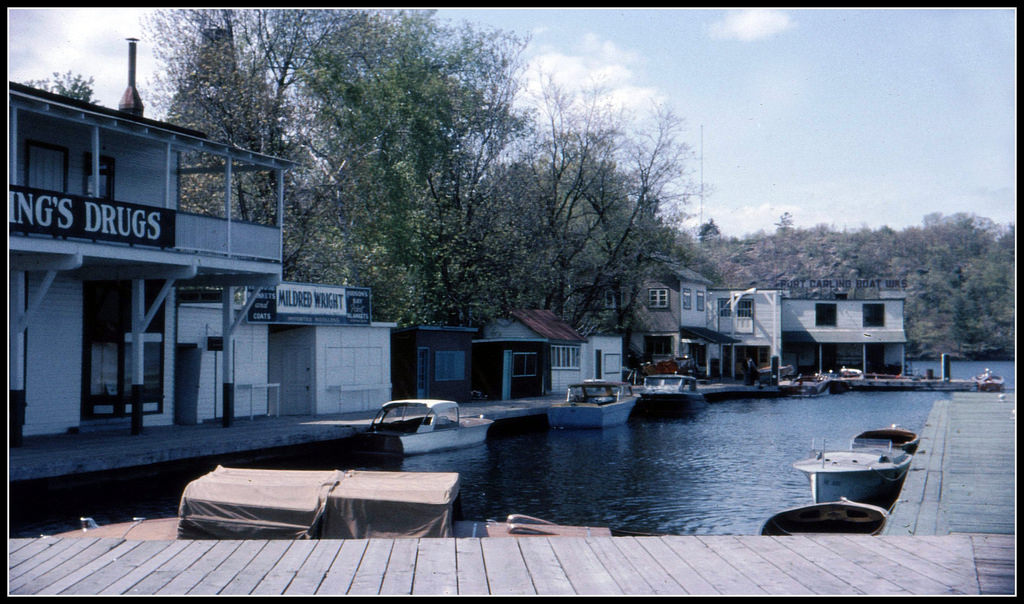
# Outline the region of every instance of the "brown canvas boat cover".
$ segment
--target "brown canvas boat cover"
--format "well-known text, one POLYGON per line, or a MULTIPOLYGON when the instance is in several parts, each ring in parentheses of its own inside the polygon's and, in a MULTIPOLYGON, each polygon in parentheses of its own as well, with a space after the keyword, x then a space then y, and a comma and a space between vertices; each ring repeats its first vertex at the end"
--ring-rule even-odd
POLYGON ((321 533, 321 538, 344 538, 453 537, 454 503, 459 491, 459 474, 454 473, 362 471, 345 472, 345 478, 329 495, 321 533))
POLYGON ((458 473, 425 473, 350 471, 304 471, 219 468, 192 482, 185 488, 179 508, 178 537, 182 539, 286 539, 398 537, 451 537, 454 501, 458 494, 459 478, 458 473))

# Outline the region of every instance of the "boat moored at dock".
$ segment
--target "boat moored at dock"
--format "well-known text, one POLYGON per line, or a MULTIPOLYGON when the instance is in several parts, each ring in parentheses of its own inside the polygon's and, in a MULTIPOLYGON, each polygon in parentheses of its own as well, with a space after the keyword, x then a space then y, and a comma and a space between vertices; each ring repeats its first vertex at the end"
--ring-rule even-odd
POLYGON ((864 534, 875 535, 880 533, 884 527, 888 517, 888 511, 878 506, 857 502, 842 498, 838 501, 829 502, 791 508, 778 513, 769 518, 762 527, 760 534, 770 536, 818 534, 864 534))
POLYGON ((566 401, 555 403, 547 409, 548 424, 553 428, 601 428, 619 425, 626 423, 637 402, 637 397, 631 393, 629 384, 623 382, 592 380, 568 386, 566 401))
POLYGON ((697 381, 694 377, 675 374, 654 374, 645 377, 636 409, 640 413, 656 416, 671 416, 685 414, 697 408, 706 406, 707 402, 704 397, 697 389, 697 381))
POLYGON ((912 456, 902 449, 892 447, 891 443, 880 444, 877 440, 870 443, 855 443, 847 450, 827 450, 823 447, 811 457, 794 463, 793 467, 808 476, 814 503, 824 503, 846 499, 862 503, 879 504, 889 507, 898 494, 911 463, 912 456))
POLYGON ((482 417, 467 417, 462 414, 460 406, 454 401, 427 399, 404 399, 385 403, 372 421, 368 430, 354 437, 355 448, 362 451, 405 456, 461 448, 483 443, 493 421, 482 417))
POLYGON ((890 426, 880 429, 864 431, 853 438, 854 445, 867 446, 873 441, 880 441, 883 443, 888 443, 893 448, 898 448, 903 450, 909 454, 915 453, 919 442, 919 438, 918 434, 894 424, 890 426))

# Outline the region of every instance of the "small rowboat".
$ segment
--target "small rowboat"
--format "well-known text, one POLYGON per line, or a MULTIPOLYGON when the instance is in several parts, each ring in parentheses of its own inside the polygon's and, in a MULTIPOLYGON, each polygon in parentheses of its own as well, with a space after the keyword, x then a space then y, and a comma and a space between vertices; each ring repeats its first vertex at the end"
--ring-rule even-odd
POLYGON ((877 506, 851 501, 841 497, 839 501, 815 504, 793 508, 777 513, 763 524, 760 535, 778 536, 827 533, 860 534, 876 535, 884 528, 888 515, 886 510, 877 506))

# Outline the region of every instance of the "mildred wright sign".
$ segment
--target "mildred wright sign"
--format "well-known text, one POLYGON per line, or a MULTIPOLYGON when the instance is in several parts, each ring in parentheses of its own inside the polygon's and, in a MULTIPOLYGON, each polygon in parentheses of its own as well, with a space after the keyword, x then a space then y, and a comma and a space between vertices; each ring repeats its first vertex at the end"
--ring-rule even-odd
POLYGON ((257 298, 250 309, 246 319, 250 323, 295 324, 318 325, 369 324, 371 319, 371 293, 369 288, 361 288, 284 282, 273 288, 262 288, 257 293, 257 298))

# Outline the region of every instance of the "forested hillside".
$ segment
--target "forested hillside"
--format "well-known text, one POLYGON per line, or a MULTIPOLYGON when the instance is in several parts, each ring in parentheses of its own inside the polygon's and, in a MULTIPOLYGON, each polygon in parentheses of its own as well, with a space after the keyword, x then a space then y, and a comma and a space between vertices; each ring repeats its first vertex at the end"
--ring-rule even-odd
MULTIPOLYGON (((766 288, 781 281, 799 278, 855 280, 875 278, 905 280, 905 323, 908 340, 908 356, 925 359, 947 352, 971 359, 1007 359, 1015 356, 1015 225, 996 225, 990 220, 965 213, 948 216, 937 214, 925 216, 922 225, 897 231, 887 227, 842 232, 823 226, 808 229, 794 228, 787 216, 783 216, 772 233, 763 232, 743 238, 721 238, 716 227, 703 229, 699 270, 720 284, 733 287, 746 287, 753 283, 766 288)), ((853 294, 871 296, 874 288, 864 288, 853 294)))

